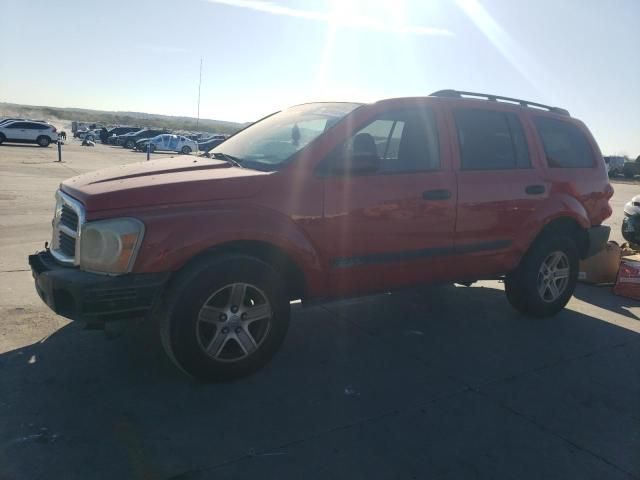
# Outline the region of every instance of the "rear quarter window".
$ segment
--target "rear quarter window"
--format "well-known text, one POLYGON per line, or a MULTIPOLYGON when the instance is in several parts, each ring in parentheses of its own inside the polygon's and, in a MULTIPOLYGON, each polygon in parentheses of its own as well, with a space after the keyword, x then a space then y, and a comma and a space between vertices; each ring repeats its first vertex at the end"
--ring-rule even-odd
POLYGON ((588 168, 594 166, 595 162, 595 156, 588 139, 583 131, 577 126, 571 123, 547 117, 534 117, 534 124, 542 141, 548 166, 552 168, 588 168))

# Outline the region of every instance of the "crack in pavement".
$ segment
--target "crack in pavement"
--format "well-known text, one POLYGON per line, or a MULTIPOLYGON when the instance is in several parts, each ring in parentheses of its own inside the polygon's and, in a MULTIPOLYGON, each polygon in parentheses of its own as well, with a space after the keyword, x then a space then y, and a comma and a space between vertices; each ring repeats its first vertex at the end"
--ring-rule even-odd
POLYGON ((394 416, 412 412, 413 411, 417 412, 436 402, 448 399, 471 390, 465 387, 457 391, 435 397, 426 402, 415 405, 402 408, 397 408, 341 425, 336 426, 329 429, 316 432, 301 438, 282 443, 274 447, 267 448, 257 451, 253 451, 237 457, 222 461, 213 465, 189 470, 166 478, 165 480, 187 480, 193 475, 212 471, 216 469, 246 460, 250 458, 268 455, 275 451, 280 450, 304 443, 337 432, 350 429, 367 423, 376 422, 383 419, 394 416))
POLYGON ((639 477, 610 461, 605 457, 591 450, 576 443, 550 428, 540 423, 515 409, 504 404, 495 398, 488 394, 479 390, 474 390, 475 393, 482 396, 491 402, 500 407, 521 418, 541 431, 551 435, 556 438, 570 445, 580 451, 593 457, 633 479, 638 479, 639 477))
MULTIPOLYGON (((548 433, 581 451, 592 456, 631 478, 638 479, 639 477, 610 461, 606 458, 566 438, 560 434, 528 417, 524 414, 502 403, 485 392, 480 390, 488 386, 493 386, 514 381, 528 376, 582 359, 601 354, 616 349, 639 343, 638 339, 628 341, 595 349, 588 352, 567 357, 505 377, 487 381, 475 387, 471 385, 463 379, 455 375, 450 377, 465 386, 467 390, 482 396, 499 407, 503 408, 522 418, 542 431, 548 433)), ((343 319, 356 328, 374 338, 380 343, 393 347, 392 343, 386 341, 376 333, 367 329, 339 312, 333 313, 325 306, 319 307, 331 315, 334 315, 343 319)), ((425 365, 429 364, 417 355, 404 355, 425 365)))

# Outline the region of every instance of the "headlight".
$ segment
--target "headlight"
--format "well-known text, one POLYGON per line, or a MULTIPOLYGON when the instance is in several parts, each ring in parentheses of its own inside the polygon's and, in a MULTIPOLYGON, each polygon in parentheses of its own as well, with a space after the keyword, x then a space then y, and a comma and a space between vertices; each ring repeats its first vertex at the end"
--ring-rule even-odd
POLYGON ((83 270, 98 273, 117 274, 128 273, 133 266, 135 258, 144 234, 144 224, 135 218, 119 218, 113 219, 88 222, 82 226, 80 245, 80 268, 83 270))

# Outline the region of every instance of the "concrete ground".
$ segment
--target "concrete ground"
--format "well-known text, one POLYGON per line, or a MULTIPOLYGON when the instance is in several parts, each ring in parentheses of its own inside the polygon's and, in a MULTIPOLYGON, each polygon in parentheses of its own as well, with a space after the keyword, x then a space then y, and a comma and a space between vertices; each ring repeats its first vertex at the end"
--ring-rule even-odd
MULTIPOLYGON (((469 288, 449 286, 367 297, 305 309, 295 304, 291 330, 275 360, 251 377, 231 384, 203 385, 189 381, 170 367, 156 346, 151 328, 141 324, 113 340, 98 332, 85 330, 51 313, 36 296, 25 257, 49 239, 54 192, 59 181, 76 173, 143 159, 143 155, 112 147, 82 148, 72 141, 64 147, 65 164, 54 163, 56 147, 0 146, 0 479, 237 479, 241 478, 368 479, 640 479, 640 303, 611 295, 609 288, 580 285, 568 308, 553 319, 535 320, 522 317, 508 306, 499 282, 482 282, 469 288)), ((640 191, 639 184, 617 183, 614 199, 614 238, 619 238, 622 204, 640 191)))

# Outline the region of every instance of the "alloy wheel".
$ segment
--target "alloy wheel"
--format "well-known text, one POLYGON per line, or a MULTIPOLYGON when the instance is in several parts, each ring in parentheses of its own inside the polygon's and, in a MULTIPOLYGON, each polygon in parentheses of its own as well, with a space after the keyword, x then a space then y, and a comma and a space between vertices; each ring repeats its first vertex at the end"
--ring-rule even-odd
POLYGON ((542 300, 549 303, 556 301, 565 291, 569 282, 570 265, 569 259, 565 253, 561 251, 555 251, 548 255, 542 263, 539 270, 537 280, 537 286, 538 292, 542 300))
POLYGON ((270 302, 264 292, 252 285, 244 283, 234 283, 222 287, 210 296, 199 311, 196 326, 197 339, 201 349, 207 355, 217 361, 226 362, 234 362, 247 358, 259 348, 267 336, 271 327, 273 314, 270 302))

